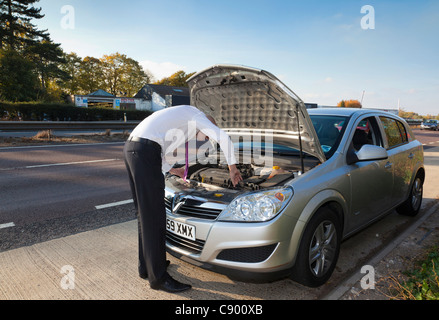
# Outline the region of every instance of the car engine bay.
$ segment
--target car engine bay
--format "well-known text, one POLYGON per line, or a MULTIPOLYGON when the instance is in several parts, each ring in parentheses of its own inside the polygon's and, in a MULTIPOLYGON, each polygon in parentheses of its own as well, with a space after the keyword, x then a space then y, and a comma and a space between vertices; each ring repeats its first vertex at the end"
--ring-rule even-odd
MULTIPOLYGON (((302 174, 299 161, 296 157, 278 157, 271 167, 260 166, 253 164, 238 164, 237 167, 240 172, 243 179, 237 186, 233 187, 229 174, 229 170, 227 164, 208 164, 206 165, 198 164, 190 165, 188 177, 192 182, 197 182, 203 184, 211 185, 222 188, 252 191, 260 190, 281 185, 292 179, 296 178, 302 174)), ((317 159, 310 157, 305 160, 305 171, 308 171, 320 163, 317 159)))

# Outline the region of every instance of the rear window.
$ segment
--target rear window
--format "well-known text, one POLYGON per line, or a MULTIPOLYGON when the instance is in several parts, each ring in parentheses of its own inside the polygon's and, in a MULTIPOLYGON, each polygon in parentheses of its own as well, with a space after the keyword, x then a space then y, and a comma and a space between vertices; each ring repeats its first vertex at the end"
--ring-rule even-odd
POLYGON ((407 142, 408 138, 406 130, 404 126, 400 121, 390 118, 381 116, 380 119, 383 125, 384 129, 388 142, 389 148, 392 148, 407 142))

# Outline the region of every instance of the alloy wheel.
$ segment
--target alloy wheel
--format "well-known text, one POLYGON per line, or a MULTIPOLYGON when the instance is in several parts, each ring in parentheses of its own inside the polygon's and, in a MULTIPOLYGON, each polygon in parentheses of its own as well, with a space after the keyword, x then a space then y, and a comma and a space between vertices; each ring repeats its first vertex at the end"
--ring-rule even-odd
POLYGON ((422 188, 423 188, 421 179, 418 177, 417 177, 414 182, 412 188, 412 197, 411 202, 412 200, 412 205, 413 209, 417 210, 421 202, 422 198, 422 188))
POLYGON ((314 232, 309 250, 309 266, 314 276, 319 277, 324 275, 330 267, 333 260, 335 258, 337 242, 337 234, 335 226, 331 221, 326 220, 326 221, 321 222, 314 232))

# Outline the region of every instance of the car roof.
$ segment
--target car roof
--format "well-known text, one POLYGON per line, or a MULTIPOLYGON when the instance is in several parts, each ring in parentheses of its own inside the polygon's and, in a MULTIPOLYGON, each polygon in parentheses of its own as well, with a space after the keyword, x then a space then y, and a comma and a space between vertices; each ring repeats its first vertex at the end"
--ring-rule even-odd
POLYGON ((394 114, 377 109, 368 109, 364 108, 360 109, 356 108, 344 108, 338 107, 336 108, 313 108, 307 109, 308 113, 311 115, 328 115, 341 116, 350 117, 354 115, 359 115, 371 113, 385 115, 390 115, 395 116, 394 114))

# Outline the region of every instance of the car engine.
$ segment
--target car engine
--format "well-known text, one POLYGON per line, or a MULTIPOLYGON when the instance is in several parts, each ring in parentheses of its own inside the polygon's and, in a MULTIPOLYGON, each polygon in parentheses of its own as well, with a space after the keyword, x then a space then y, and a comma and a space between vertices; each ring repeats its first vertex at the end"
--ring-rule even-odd
POLYGON ((247 164, 245 165, 237 165, 237 166, 241 173, 243 180, 235 187, 232 185, 229 174, 229 168, 225 165, 220 165, 213 167, 204 167, 200 169, 198 167, 190 176, 191 180, 224 188, 249 190, 253 191, 276 186, 293 178, 300 173, 282 169, 277 166, 270 168, 257 167, 247 164))

